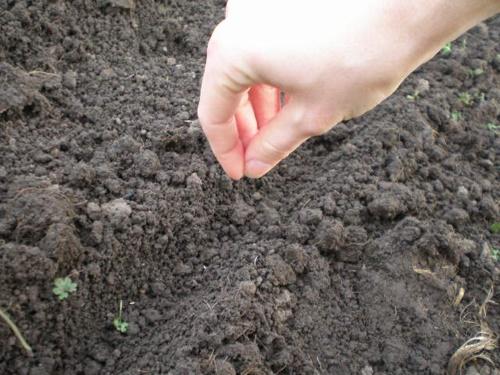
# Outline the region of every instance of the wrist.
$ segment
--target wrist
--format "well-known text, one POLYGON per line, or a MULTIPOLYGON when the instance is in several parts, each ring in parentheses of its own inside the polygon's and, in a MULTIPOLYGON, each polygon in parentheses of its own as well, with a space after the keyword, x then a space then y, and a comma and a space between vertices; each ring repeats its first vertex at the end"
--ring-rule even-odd
POLYGON ((500 1, 490 0, 457 0, 453 1, 445 0, 424 0, 417 2, 398 2, 400 7, 397 14, 399 19, 395 21, 400 25, 406 25, 404 38, 409 42, 408 57, 414 69, 434 56, 448 42, 455 39, 469 29, 488 18, 493 16, 500 11, 500 1))

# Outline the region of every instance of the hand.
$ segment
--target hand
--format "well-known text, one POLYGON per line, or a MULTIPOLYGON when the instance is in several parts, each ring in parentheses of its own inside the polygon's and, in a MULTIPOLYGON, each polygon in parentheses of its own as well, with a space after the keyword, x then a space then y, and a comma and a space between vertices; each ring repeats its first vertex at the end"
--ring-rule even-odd
MULTIPOLYGON (((311 136, 323 134, 339 122, 358 116, 371 109, 393 93, 408 74, 438 51, 445 42, 485 16, 466 6, 471 0, 456 0, 460 5, 450 5, 448 0, 422 0, 417 3, 398 0, 353 0, 345 2, 325 0, 229 0, 227 7, 226 19, 216 27, 209 43, 198 111, 199 118, 214 154, 228 175, 235 180, 244 176, 260 178, 311 136), (286 104, 280 109, 280 90, 286 94, 286 104), (445 11, 439 19, 435 13, 440 11, 445 11)), ((483 2, 490 4, 492 0, 479 0, 475 3, 483 2)))

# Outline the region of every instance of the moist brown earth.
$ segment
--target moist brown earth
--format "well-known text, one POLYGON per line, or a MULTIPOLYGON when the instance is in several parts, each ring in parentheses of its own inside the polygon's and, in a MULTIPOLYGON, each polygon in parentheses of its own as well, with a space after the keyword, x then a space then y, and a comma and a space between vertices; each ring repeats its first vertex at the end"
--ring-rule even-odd
MULTIPOLYGON (((441 53, 408 78, 397 93, 368 115, 336 126, 329 134, 311 140, 262 180, 228 180, 212 156, 195 116, 206 43, 213 28, 223 17, 225 1, 164 0, 74 0, 0 0, 0 305, 11 317, 34 350, 29 357, 4 322, 0 321, 0 373, 35 375, 58 374, 363 374, 444 374, 453 353, 480 330, 479 322, 500 333, 499 305, 488 303, 485 315, 478 312, 490 289, 498 302, 499 264, 493 249, 500 247, 500 237, 488 229, 499 217, 499 129, 500 18, 489 20, 453 43, 451 54, 441 53), (70 276, 79 288, 62 302, 52 292, 54 278, 70 276), (122 335, 112 325, 122 299, 128 330, 122 335)), ((467 374, 499 375, 499 351, 489 353, 491 362, 479 359, 466 365, 467 374)))

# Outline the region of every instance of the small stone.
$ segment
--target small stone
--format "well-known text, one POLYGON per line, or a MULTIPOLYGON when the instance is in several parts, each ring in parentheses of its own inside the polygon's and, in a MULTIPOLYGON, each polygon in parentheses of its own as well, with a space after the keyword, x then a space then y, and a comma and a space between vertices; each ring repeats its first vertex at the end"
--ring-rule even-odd
POLYGON ((116 75, 116 74, 112 68, 105 68, 107 69, 103 69, 100 73, 100 76, 105 79, 109 79, 115 77, 116 75))
POLYGON ((91 185, 95 181, 96 175, 96 171, 93 167, 88 164, 84 162, 80 162, 75 166, 73 167, 69 177, 73 185, 91 185))
POLYGON ((191 273, 192 272, 192 268, 191 266, 181 262, 179 262, 174 269, 173 272, 176 275, 187 275, 191 273))
POLYGON ((368 365, 366 365, 361 371, 361 375, 373 375, 374 371, 372 367, 368 365))
POLYGON ((444 215, 444 219, 449 223, 455 226, 458 226, 465 223, 470 220, 469 219, 469 214, 464 210, 460 208, 454 207, 446 212, 444 215))
POLYGON ((33 156, 33 160, 37 163, 44 164, 48 163, 53 160, 52 156, 49 154, 41 151, 37 151, 33 156))
POLYGON ((265 263, 270 268, 272 272, 271 281, 274 285, 287 285, 295 283, 296 279, 296 275, 291 266, 284 261, 279 254, 275 254, 267 257, 265 263))
POLYGON ((128 203, 124 200, 120 198, 107 203, 102 206, 102 210, 104 214, 110 221, 113 225, 118 226, 122 225, 127 218, 129 217, 132 212, 132 210, 128 203))
POLYGON ((1 166, 0 167, 0 180, 2 180, 6 178, 7 176, 7 171, 5 167, 1 166))
POLYGON ((101 208, 97 203, 93 202, 89 202, 87 205, 86 211, 88 216, 93 220, 98 220, 96 219, 100 218, 101 212, 101 208))
POLYGON ((97 244, 101 243, 103 238, 104 226, 102 222, 100 221, 96 221, 92 223, 91 235, 91 239, 97 244))
POLYGON ((177 62, 175 57, 168 57, 167 60, 167 65, 172 66, 174 66, 177 62))
POLYGON ((499 216, 499 208, 497 204, 494 199, 490 196, 484 196, 480 203, 480 211, 479 211, 481 215, 490 220, 494 220, 495 218, 499 216))
POLYGON ((466 198, 469 196, 469 193, 467 189, 463 186, 459 186, 457 190, 457 195, 461 197, 466 198))
POLYGON ((368 208, 369 212, 374 216, 378 217, 381 219, 388 219, 390 220, 395 218, 399 215, 403 214, 407 212, 407 208, 401 201, 398 197, 385 193, 387 194, 382 194, 369 203, 368 208))
POLYGON ((323 217, 323 214, 321 209, 314 209, 304 208, 306 209, 302 209, 299 213, 299 222, 303 224, 310 225, 316 225, 320 223, 323 217))
POLYGON ((192 173, 186 180, 186 184, 188 188, 194 188, 201 187, 203 184, 202 180, 200 178, 196 173, 192 173))
POLYGON ((248 205, 245 201, 241 200, 237 200, 234 204, 234 209, 232 214, 231 217, 232 222, 237 225, 242 225, 250 218, 254 216, 255 210, 252 206, 248 205))
POLYGON ((430 87, 429 81, 428 81, 424 79, 419 79, 417 83, 416 90, 420 95, 424 95, 425 93, 429 91, 430 87))
POLYGON ((162 316, 158 310, 152 309, 147 309, 142 311, 142 314, 146 319, 149 323, 153 323, 158 321, 161 320, 162 316))
POLYGON ((62 82, 63 86, 69 89, 75 89, 77 85, 77 73, 73 71, 67 71, 63 76, 63 80, 62 82))
POLYGON ((282 306, 288 306, 292 301, 292 295, 288 290, 284 289, 280 295, 275 299, 276 305, 281 307, 282 306))
POLYGON ((301 245, 297 244, 291 244, 285 251, 284 259, 288 262, 296 273, 300 274, 304 272, 306 265, 307 260, 306 259, 306 253, 304 249, 301 245))
POLYGON ((321 252, 330 253, 338 251, 345 243, 345 230, 342 223, 336 220, 326 220, 321 223, 316 231, 316 245, 321 252))
POLYGON ((136 156, 134 161, 140 175, 144 177, 154 177, 160 168, 161 164, 159 159, 155 152, 150 150, 146 150, 141 152, 136 156))
POLYGON ((257 287, 254 282, 250 281, 245 281, 241 282, 239 287, 240 291, 241 291, 248 296, 251 296, 255 295, 257 288, 257 287))

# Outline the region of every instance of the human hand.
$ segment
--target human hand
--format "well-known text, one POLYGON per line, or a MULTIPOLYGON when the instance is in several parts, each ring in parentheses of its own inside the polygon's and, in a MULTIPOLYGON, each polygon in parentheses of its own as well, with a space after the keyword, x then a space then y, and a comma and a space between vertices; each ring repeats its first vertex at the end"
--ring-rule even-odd
MULTIPOLYGON (((226 19, 216 28, 209 43, 198 111, 199 118, 214 154, 228 175, 235 180, 244 176, 256 178, 261 177, 310 137, 322 134, 339 122, 358 116, 371 109, 393 93, 408 74, 436 53, 444 43, 485 16, 479 12, 466 15, 473 10, 465 5, 470 0, 457 0, 457 5, 450 6, 448 0, 422 0, 418 3, 396 0, 354 0, 346 2, 322 0, 229 0, 227 7, 226 19), (280 90, 286 94, 286 105, 280 109, 280 90), (439 11, 447 11, 438 18, 439 11)), ((480 0, 486 4, 492 0, 480 0)))

